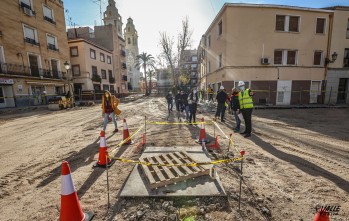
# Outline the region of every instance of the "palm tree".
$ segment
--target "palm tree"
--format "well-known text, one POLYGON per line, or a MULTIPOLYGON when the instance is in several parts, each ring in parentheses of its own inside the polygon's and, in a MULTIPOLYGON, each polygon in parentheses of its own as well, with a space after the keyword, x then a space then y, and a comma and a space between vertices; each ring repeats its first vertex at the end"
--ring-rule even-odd
POLYGON ((154 57, 150 54, 148 54, 144 52, 140 54, 136 57, 135 67, 138 68, 143 67, 145 77, 146 95, 148 95, 150 94, 148 90, 147 79, 147 73, 146 71, 147 67, 150 67, 155 69, 155 62, 154 57))

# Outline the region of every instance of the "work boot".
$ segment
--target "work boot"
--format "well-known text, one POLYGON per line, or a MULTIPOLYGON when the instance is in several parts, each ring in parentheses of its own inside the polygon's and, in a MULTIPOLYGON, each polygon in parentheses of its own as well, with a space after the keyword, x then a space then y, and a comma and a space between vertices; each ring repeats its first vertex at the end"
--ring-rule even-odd
POLYGON ((248 133, 244 135, 244 138, 248 138, 252 136, 250 135, 252 134, 248 133))
POLYGON ((117 127, 113 132, 114 133, 118 132, 118 131, 117 127))

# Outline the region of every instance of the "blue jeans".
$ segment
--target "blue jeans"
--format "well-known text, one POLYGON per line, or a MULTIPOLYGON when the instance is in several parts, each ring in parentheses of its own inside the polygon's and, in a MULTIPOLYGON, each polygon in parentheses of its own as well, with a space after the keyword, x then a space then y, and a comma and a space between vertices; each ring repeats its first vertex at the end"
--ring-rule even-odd
POLYGON ((114 113, 110 113, 110 114, 105 113, 104 117, 103 128, 104 132, 106 130, 106 126, 107 126, 109 116, 111 115, 115 128, 116 130, 117 128, 117 123, 115 118, 115 114, 114 113))
POLYGON ((239 130, 240 130, 240 126, 241 122, 240 117, 239 119, 237 111, 233 111, 235 110, 232 111, 235 118, 236 124, 236 129, 239 130))
POLYGON ((186 106, 185 106, 186 120, 189 121, 189 117, 191 116, 189 116, 190 110, 189 105, 188 105, 186 106))

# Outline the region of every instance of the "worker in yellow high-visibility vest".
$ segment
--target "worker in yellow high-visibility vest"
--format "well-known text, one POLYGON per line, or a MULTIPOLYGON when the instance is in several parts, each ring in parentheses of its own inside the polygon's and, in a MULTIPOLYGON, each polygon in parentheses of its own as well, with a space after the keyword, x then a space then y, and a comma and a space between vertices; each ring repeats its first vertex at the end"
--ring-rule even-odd
POLYGON ((251 136, 252 126, 252 117, 253 103, 252 96, 255 94, 249 89, 245 89, 245 85, 244 81, 239 81, 238 86, 240 89, 238 96, 240 108, 240 112, 241 110, 245 123, 245 131, 239 134, 245 135, 243 136, 246 138, 247 138, 251 136))

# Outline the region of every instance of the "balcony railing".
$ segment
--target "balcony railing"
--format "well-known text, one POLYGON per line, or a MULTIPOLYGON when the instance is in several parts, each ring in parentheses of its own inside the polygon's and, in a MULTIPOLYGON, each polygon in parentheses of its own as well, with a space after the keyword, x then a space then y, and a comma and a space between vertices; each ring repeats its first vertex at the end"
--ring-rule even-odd
POLYGON ((48 43, 48 44, 47 48, 51 50, 58 51, 60 50, 56 47, 56 45, 48 43))
POLYGON ((45 16, 44 15, 44 20, 45 20, 53 24, 57 24, 56 23, 52 18, 45 16))
POLYGON ((45 69, 34 67, 29 67, 17 64, 1 63, 0 64, 0 73, 3 74, 18 76, 37 77, 49 78, 54 79, 67 79, 64 77, 65 73, 65 72, 49 70, 50 69, 45 69))
POLYGON ((98 75, 94 74, 92 76, 92 81, 98 82, 101 83, 101 77, 97 74, 98 75))
POLYGON ((115 78, 114 77, 110 77, 109 79, 109 83, 113 83, 111 84, 115 83, 115 78))
POLYGON ((123 50, 121 50, 121 54, 124 58, 126 56, 126 52, 123 50))
POLYGON ((24 42, 29 43, 33 45, 35 45, 39 46, 40 44, 37 42, 35 41, 37 40, 33 39, 26 37, 25 39, 24 37, 24 42))
POLYGON ((123 75, 122 78, 123 81, 127 81, 127 75, 123 75))
POLYGON ((126 63, 122 63, 122 67, 123 69, 127 69, 126 63))

